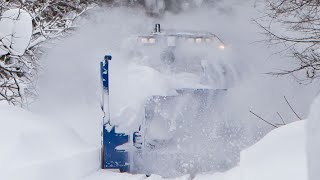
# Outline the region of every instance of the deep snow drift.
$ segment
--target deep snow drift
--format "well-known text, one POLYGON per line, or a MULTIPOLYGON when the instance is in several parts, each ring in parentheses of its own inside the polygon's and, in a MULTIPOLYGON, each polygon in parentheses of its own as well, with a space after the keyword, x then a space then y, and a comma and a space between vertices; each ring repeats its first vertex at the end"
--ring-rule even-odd
POLYGON ((98 169, 99 155, 99 147, 89 146, 71 129, 62 124, 56 123, 54 119, 36 115, 20 108, 10 106, 2 101, 0 104, 0 142, 1 146, 0 151, 0 179, 21 180, 53 180, 76 179, 93 172, 94 170, 98 169))
MULTIPOLYGON (((253 2, 234 2, 223 3, 215 9, 203 9, 176 15, 167 14, 161 19, 152 19, 127 8, 105 9, 92 14, 88 20, 80 22, 80 29, 77 34, 69 38, 59 45, 51 49, 45 58, 46 64, 40 87, 40 101, 31 109, 49 116, 72 127, 85 141, 95 146, 100 145, 101 119, 102 115, 99 105, 100 101, 99 62, 105 54, 110 53, 114 56, 110 66, 110 74, 111 78, 110 89, 111 116, 113 123, 122 125, 122 129, 129 132, 137 129, 143 116, 143 107, 149 96, 156 95, 165 95, 173 89, 183 87, 198 87, 198 80, 184 76, 174 76, 145 66, 128 55, 133 47, 127 40, 142 33, 149 33, 154 24, 159 22, 164 27, 172 28, 210 31, 216 34, 226 42, 225 62, 236 70, 234 83, 228 90, 226 95, 219 105, 219 111, 211 117, 220 121, 222 125, 232 131, 225 131, 224 135, 235 139, 234 157, 226 167, 229 168, 239 162, 239 151, 254 143, 273 128, 260 121, 248 112, 252 110, 273 123, 280 123, 281 121, 277 115, 279 111, 287 124, 297 119, 282 98, 286 96, 302 118, 307 116, 308 106, 316 93, 312 86, 299 85, 292 77, 278 78, 263 74, 279 68, 283 69, 288 68, 291 63, 288 59, 276 55, 269 57, 273 49, 269 50, 262 44, 252 43, 263 38, 259 33, 260 29, 250 20, 258 14, 253 7, 253 2)), ((164 176, 178 176, 185 173, 196 173, 218 169, 195 168, 191 167, 201 167, 197 162, 186 168, 176 171, 182 164, 173 164, 156 168, 152 173, 158 173, 164 176), (162 169, 172 169, 175 174, 162 169)), ((190 144, 215 144, 208 138, 204 138, 199 142, 190 142, 190 144)), ((201 162, 202 166, 209 167, 215 162, 201 162)), ((201 154, 203 158, 211 149, 204 149, 201 154)), ((190 129, 190 134, 199 133, 190 129)), ((222 156, 223 152, 214 156, 222 156)), ((184 161, 190 161, 187 157, 184 161)))
POLYGON ((307 172, 306 143, 305 121, 301 121, 299 122, 295 122, 272 131, 257 143, 241 152, 241 157, 239 165, 233 169, 227 172, 210 175, 200 175, 194 179, 237 180, 278 180, 288 179, 293 180, 308 180, 307 172))
MULTIPOLYGON (((123 173, 123 174, 102 170, 95 172, 99 167, 99 152, 98 148, 88 146, 76 135, 70 129, 56 123, 51 119, 47 119, 18 108, 8 106, 7 104, 0 103, 0 123, 7 126, 0 126, 0 143, 5 144, 0 150, 0 178, 14 180, 41 180, 45 179, 52 180, 87 180, 112 179, 116 180, 121 179, 146 179, 146 175, 134 175, 123 173)), ((268 180, 272 179, 277 180, 289 179, 296 180, 307 180, 307 167, 305 145, 305 121, 300 121, 279 128, 272 131, 256 144, 241 152, 241 160, 238 166, 224 173, 211 173, 199 174, 193 179, 238 180, 268 180)), ((189 180, 190 176, 186 175, 174 179, 178 180, 189 180)), ((164 178, 157 175, 153 175, 148 179, 152 180, 155 179, 159 180, 164 178)))
MULTIPOLYGON (((257 143, 241 152, 241 159, 238 166, 224 173, 211 173, 199 174, 194 177, 195 180, 258 180, 282 180, 286 179, 295 180, 307 180, 307 169, 306 142, 305 121, 301 121, 292 123, 274 130, 269 133, 257 143)), ((97 180, 110 179, 114 180, 123 179, 140 179, 138 180, 146 179, 146 176, 142 175, 137 175, 123 174, 106 171, 100 171, 83 179, 84 180, 97 180)), ((179 180, 189 180, 190 176, 186 175, 175 179, 179 180)), ((156 179, 162 179, 161 177, 154 175, 147 179, 151 180, 156 179)))

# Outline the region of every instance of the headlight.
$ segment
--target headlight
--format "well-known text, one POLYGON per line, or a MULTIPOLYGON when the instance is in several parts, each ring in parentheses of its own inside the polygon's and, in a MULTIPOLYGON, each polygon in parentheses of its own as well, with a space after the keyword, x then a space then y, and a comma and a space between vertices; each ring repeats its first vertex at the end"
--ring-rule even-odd
POLYGON ((140 38, 140 42, 145 44, 148 43, 148 39, 146 38, 140 38))
POLYGON ((219 49, 224 50, 225 48, 225 47, 222 43, 220 46, 219 44, 219 49))
POLYGON ((207 38, 204 40, 208 43, 211 43, 212 41, 212 39, 208 38, 207 38))
POLYGON ((149 43, 153 44, 156 43, 156 39, 154 38, 149 38, 149 43))
POLYGON ((202 38, 196 38, 195 41, 197 43, 201 43, 202 42, 202 38))
POLYGON ((156 43, 156 39, 152 37, 150 38, 144 37, 142 37, 138 39, 139 42, 143 44, 155 44, 156 43))

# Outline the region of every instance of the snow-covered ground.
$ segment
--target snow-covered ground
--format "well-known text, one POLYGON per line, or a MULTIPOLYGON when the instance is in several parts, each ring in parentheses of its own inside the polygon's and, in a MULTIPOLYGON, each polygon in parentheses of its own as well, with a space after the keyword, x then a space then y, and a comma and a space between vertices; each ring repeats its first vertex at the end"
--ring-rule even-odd
POLYGON ((71 129, 62 124, 58 123, 53 119, 43 117, 19 108, 10 106, 2 101, 0 104, 0 146, 0 179, 21 180, 58 180, 76 179, 85 175, 91 173, 99 168, 99 147, 90 146, 83 142, 79 136, 71 129))
MULTIPOLYGON (((307 167, 306 144, 306 137, 305 128, 306 120, 303 121, 295 122, 276 129, 267 134, 266 136, 257 143, 241 152, 241 159, 238 166, 226 172, 220 173, 209 173, 196 175, 193 179, 198 180, 258 180, 285 180, 307 180, 307 167)), ((110 179, 114 180, 123 179, 146 179, 146 175, 137 175, 123 174, 100 170, 100 171, 83 179, 84 180, 97 180, 110 179)), ((153 175, 147 179, 153 180, 156 179, 163 179, 159 176, 153 175)), ((187 175, 182 177, 177 178, 175 179, 187 180, 192 178, 187 175)))
POLYGON ((242 179, 247 180, 254 180, 258 179, 263 180, 268 180, 272 179, 275 180, 280 179, 303 180, 307 180, 307 170, 306 147, 306 138, 305 127, 306 121, 298 121, 300 122, 295 122, 274 130, 269 133, 261 140, 253 146, 245 150, 241 154, 240 166, 241 175, 242 179))
POLYGON ((307 167, 306 144, 305 121, 301 121, 299 122, 295 122, 272 131, 257 143, 254 145, 241 152, 241 159, 239 165, 233 169, 224 173, 209 174, 205 175, 198 175, 195 179, 199 180, 203 179, 228 180, 271 180, 282 180, 286 179, 295 180, 307 180, 307 167))
MULTIPOLYGON (((99 148, 86 145, 72 130, 67 128, 63 125, 21 109, 9 106, 2 103, 0 106, 0 123, 7 126, 0 126, 1 144, 6 144, 0 148, 0 178, 14 180, 38 180, 49 179, 70 180, 74 179, 78 180, 121 179, 146 179, 146 175, 132 175, 124 173, 122 174, 103 170, 99 170, 99 148)), ((241 159, 238 166, 224 173, 209 173, 196 175, 195 179, 200 180, 204 179, 229 180, 254 180, 258 179, 263 180, 281 180, 285 179, 296 180, 307 180, 307 167, 305 137, 305 127, 306 121, 299 121, 279 128, 272 131, 256 144, 241 152, 241 159)), ((163 179, 159 176, 153 175, 147 179, 163 179)), ((189 174, 175 179, 190 179, 189 174)))

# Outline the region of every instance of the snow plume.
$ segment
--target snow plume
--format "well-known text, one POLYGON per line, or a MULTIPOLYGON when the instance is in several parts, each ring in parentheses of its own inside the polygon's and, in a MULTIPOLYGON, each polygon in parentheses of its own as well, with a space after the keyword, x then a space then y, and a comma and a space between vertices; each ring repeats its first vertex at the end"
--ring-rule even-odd
POLYGON ((44 72, 41 78, 39 87, 40 101, 34 106, 35 110, 55 116, 57 120, 61 120, 73 127, 81 134, 86 137, 88 141, 94 144, 99 144, 101 124, 102 112, 100 108, 100 95, 101 91, 100 82, 100 62, 106 54, 111 53, 114 57, 110 65, 111 66, 110 73, 112 77, 110 93, 115 95, 111 96, 112 112, 116 109, 123 108, 123 103, 131 94, 134 98, 138 92, 133 92, 128 86, 128 70, 126 60, 122 54, 125 49, 121 46, 124 39, 138 32, 148 25, 142 26, 142 23, 149 20, 142 15, 126 9, 103 10, 91 15, 89 21, 81 22, 82 28, 73 36, 69 38, 59 45, 50 49, 48 54, 44 59, 44 72))
MULTIPOLYGON (((130 53, 134 48, 130 42, 136 35, 148 33, 152 30, 154 23, 161 23, 163 27, 171 29, 196 30, 211 31, 224 40, 226 47, 223 63, 228 65, 233 73, 231 85, 217 105, 218 107, 216 113, 207 113, 215 120, 211 122, 209 117, 201 123, 205 126, 216 126, 215 122, 220 122, 222 133, 226 137, 235 138, 234 149, 230 149, 204 136, 196 136, 199 132, 192 129, 192 127, 198 126, 202 119, 193 119, 189 124, 188 135, 202 138, 192 138, 182 147, 185 154, 193 154, 195 149, 200 156, 197 162, 187 156, 178 161, 163 159, 152 158, 147 164, 151 162, 159 166, 150 171, 166 176, 176 176, 186 173, 196 173, 206 171, 222 171, 236 164, 239 159, 240 150, 255 142, 274 127, 261 121, 248 112, 251 110, 272 123, 282 123, 277 114, 278 111, 287 123, 297 120, 296 116, 290 110, 283 97, 285 95, 299 115, 304 118, 311 100, 316 94, 312 85, 307 86, 298 84, 292 77, 273 77, 265 73, 290 66, 286 58, 276 55, 270 56, 274 49, 267 49, 265 45, 253 42, 265 38, 259 34, 259 28, 250 20, 258 15, 251 1, 232 3, 221 3, 217 9, 208 9, 204 8, 175 15, 168 13, 161 19, 152 19, 132 10, 125 8, 107 9, 101 10, 91 15, 88 20, 80 23, 82 26, 76 34, 50 50, 49 54, 45 59, 45 68, 40 87, 40 100, 34 107, 34 109, 56 118, 72 127, 87 141, 95 145, 100 145, 101 117, 100 100, 99 62, 108 52, 113 55, 110 72, 111 79, 110 86, 111 119, 112 123, 121 125, 121 130, 131 132, 137 129, 143 118, 144 103, 151 95, 168 95, 173 88, 200 88, 197 79, 184 76, 180 78, 144 65, 142 59, 134 59, 130 53), (231 158, 221 164, 205 159, 207 154, 217 157, 224 157, 226 151, 231 151, 231 158), (187 149, 191 145, 200 147, 187 149), (216 147, 213 155, 211 147, 216 147)), ((206 127, 206 132, 217 127, 206 127)), ((173 151, 179 151, 178 144, 173 151)))

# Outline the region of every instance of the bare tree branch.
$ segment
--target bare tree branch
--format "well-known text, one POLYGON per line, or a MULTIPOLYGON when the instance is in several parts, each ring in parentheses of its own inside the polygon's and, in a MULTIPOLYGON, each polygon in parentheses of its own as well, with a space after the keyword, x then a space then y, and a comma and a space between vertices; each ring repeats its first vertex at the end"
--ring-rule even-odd
POLYGON ((320 12, 319 14, 320 6, 320 1, 316 0, 299 1, 293 0, 267 0, 266 13, 264 17, 255 21, 267 37, 266 42, 277 44, 282 44, 289 48, 287 49, 293 58, 298 62, 296 68, 289 70, 284 70, 279 72, 271 73, 269 74, 280 75, 293 74, 304 70, 306 79, 315 79, 319 77, 320 63, 320 12), (277 31, 272 27, 281 27, 283 31, 277 31))
POLYGON ((284 98, 286 102, 292 111, 300 121, 301 120, 303 119, 297 114, 288 101, 285 95, 284 98))
POLYGON ((283 123, 283 125, 287 125, 286 124, 284 120, 278 111, 277 114, 279 116, 283 123))
POLYGON ((270 125, 276 128, 278 128, 278 126, 276 126, 276 125, 269 122, 258 115, 254 113, 254 112, 250 110, 249 112, 261 120, 270 125))

